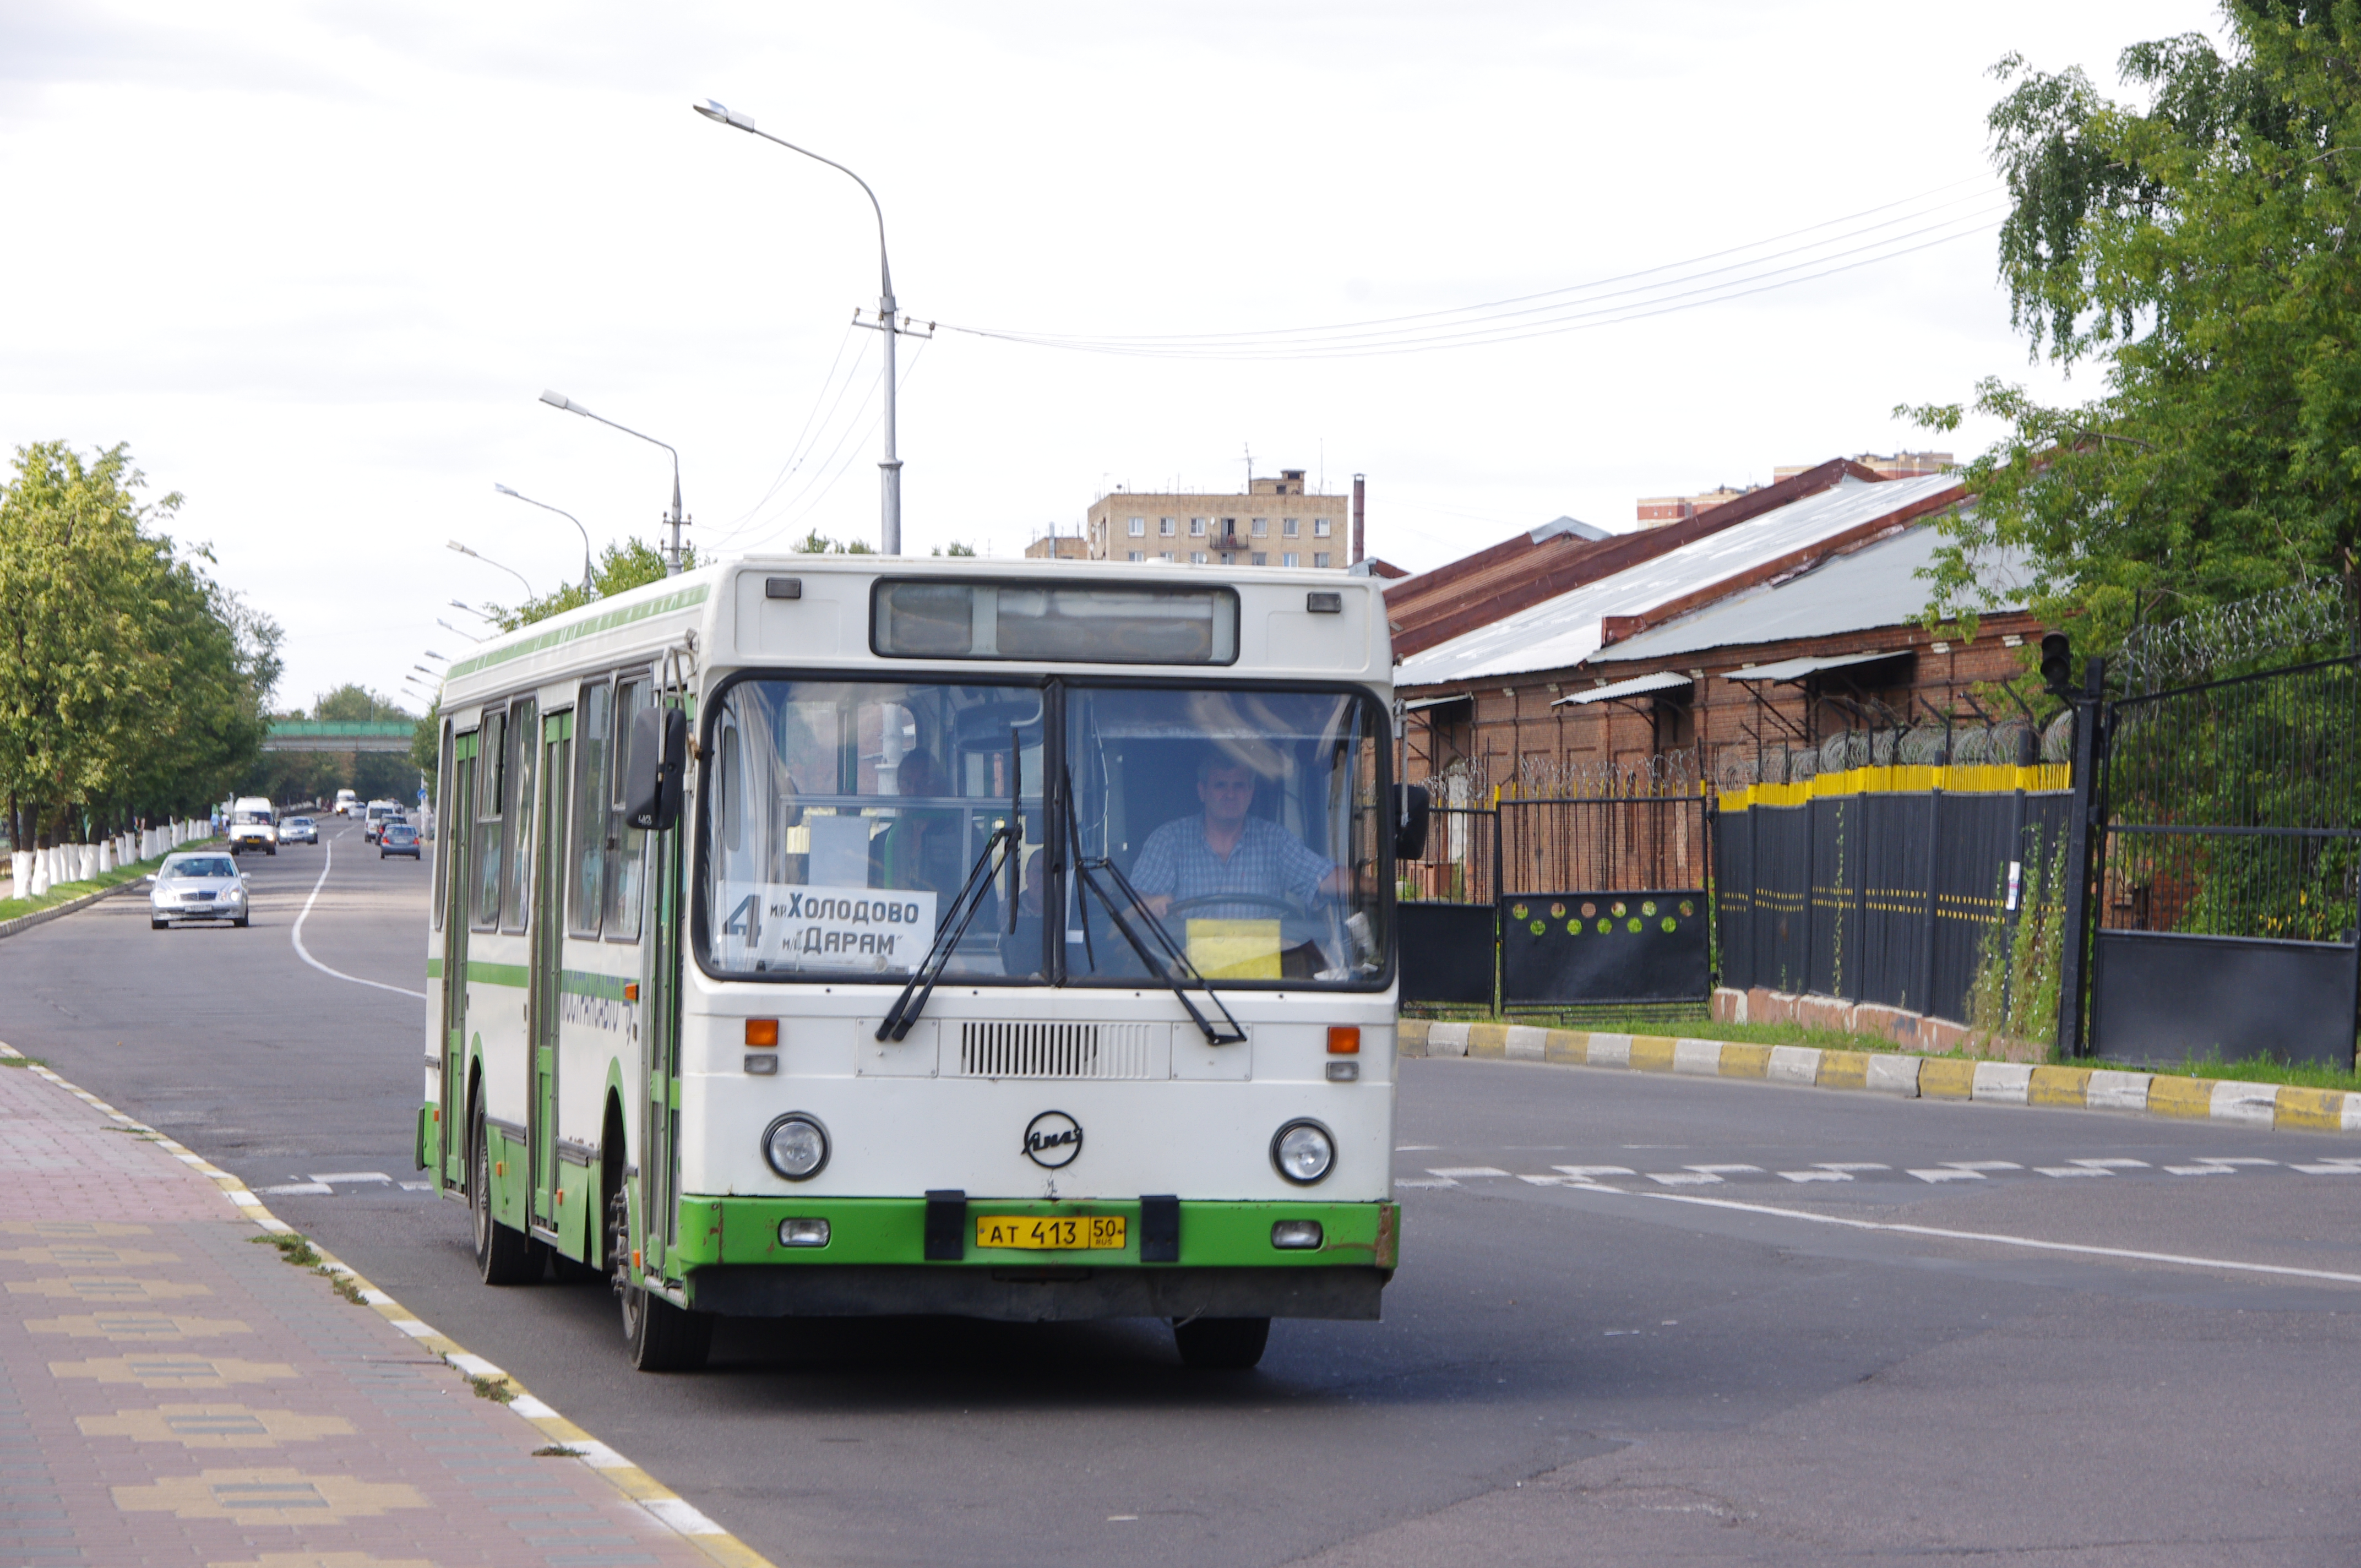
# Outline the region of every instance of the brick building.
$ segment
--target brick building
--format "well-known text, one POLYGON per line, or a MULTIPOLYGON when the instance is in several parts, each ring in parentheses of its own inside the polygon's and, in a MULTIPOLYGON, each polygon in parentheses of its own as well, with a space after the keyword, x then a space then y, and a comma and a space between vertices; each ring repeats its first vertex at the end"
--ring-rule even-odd
POLYGON ((1846 463, 1839 481, 1752 515, 1401 657, 1396 679, 1409 707, 1410 777, 1459 774, 1458 798, 1506 785, 1536 794, 1589 793, 1606 781, 1653 778, 1686 789, 1707 777, 1740 784, 1804 773, 1831 735, 1852 730, 1883 732, 1976 730, 2018 715, 1979 713, 1972 687, 2020 673, 2019 645, 2040 632, 2021 609, 2005 608, 2019 569, 2010 561, 1989 564, 1988 577, 2005 607, 1984 615, 1972 643, 1918 627, 1927 585, 1916 576, 1939 541, 1931 521, 1963 499, 1957 481, 1938 474, 1886 481, 1846 463))

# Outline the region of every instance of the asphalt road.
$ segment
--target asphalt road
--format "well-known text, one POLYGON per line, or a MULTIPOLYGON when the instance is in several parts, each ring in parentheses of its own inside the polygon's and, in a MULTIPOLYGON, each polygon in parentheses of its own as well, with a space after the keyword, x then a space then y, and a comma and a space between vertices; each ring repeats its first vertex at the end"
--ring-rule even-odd
POLYGON ((2350 1564, 2360 1561, 2361 1145, 2336 1138, 1508 1063, 1409 1062, 1402 1096, 1404 1260, 1381 1324, 1281 1323, 1257 1374, 1188 1375, 1157 1324, 1033 1328, 908 1320, 821 1325, 725 1324, 708 1372, 653 1378, 625 1369, 611 1300, 598 1286, 486 1289, 473 1279, 462 1209, 402 1185, 419 1085, 427 867, 379 860, 344 824, 253 863, 253 927, 149 931, 142 899, 120 898, 0 943, 1 1036, 272 1193, 272 1209, 783 1563, 1172 1564, 1753 1563, 2350 1564))

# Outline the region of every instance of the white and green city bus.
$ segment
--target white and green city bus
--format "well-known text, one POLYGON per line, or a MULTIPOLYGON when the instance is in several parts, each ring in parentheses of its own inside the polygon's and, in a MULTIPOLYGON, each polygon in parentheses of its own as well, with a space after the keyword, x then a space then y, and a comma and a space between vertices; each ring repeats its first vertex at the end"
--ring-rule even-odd
POLYGON ((1393 861, 1424 836, 1424 795, 1394 782, 1389 641, 1377 581, 1331 573, 796 555, 712 565, 495 639, 452 666, 444 693, 427 1058, 416 1153, 445 1194, 469 1203, 481 1277, 493 1285, 593 1270, 614 1282, 633 1364, 658 1370, 701 1363, 715 1318, 935 1313, 1016 1321, 1165 1317, 1191 1365, 1253 1365, 1274 1317, 1373 1319, 1396 1263, 1393 861))

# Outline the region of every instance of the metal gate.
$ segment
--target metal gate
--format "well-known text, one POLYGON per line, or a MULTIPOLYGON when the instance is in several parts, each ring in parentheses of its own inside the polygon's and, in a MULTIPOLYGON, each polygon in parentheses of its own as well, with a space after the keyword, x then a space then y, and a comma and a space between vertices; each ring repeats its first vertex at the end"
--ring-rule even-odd
MULTIPOLYGON (((2361 931, 2356 931, 2356 867, 2361 865, 2361 658, 2348 657, 2084 706, 2100 718, 2087 745, 2094 766, 2076 769, 2086 875, 2073 890, 2086 906, 2069 929, 2090 934, 2088 1049, 2109 1061, 2162 1066, 2218 1053, 2224 1060, 2260 1056, 2352 1068, 2361 999, 2361 931)), ((2081 1001, 2070 972, 2060 1009, 2060 1041, 2076 1045, 2081 1001)))
POLYGON ((1641 795, 1499 802, 1500 997, 1503 1006, 1705 1002, 1710 995, 1711 942, 1705 800, 1701 795, 1641 795))
POLYGON ((1496 1001, 1499 832, 1499 815, 1489 808, 1436 807, 1432 811, 1425 855, 1419 861, 1400 862, 1400 996, 1405 1003, 1434 1003, 1492 1007, 1496 1001))

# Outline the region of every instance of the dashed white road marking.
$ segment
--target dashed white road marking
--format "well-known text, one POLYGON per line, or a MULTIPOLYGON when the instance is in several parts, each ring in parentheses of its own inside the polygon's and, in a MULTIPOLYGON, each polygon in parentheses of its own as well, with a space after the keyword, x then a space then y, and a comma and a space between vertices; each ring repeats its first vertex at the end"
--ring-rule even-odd
POLYGON ((384 1172, 359 1172, 315 1173, 308 1175, 307 1180, 317 1183, 390 1183, 392 1179, 384 1172))
POLYGON ((1840 1170, 1815 1168, 1799 1170, 1783 1170, 1776 1172, 1780 1177, 1791 1182, 1850 1182, 1855 1179, 1850 1173, 1840 1170))
POLYGON ((2308 1175, 2347 1175, 2361 1176, 2361 1164, 2296 1164, 2291 1168, 2308 1175))
POLYGON ((1554 1165, 1551 1168, 1568 1176, 1587 1179, 1609 1176, 1632 1176, 1636 1174, 1634 1169, 1627 1167, 1598 1165, 1594 1166, 1554 1165))
POLYGON ((2018 1170, 2025 1168, 2016 1162, 1996 1161, 1944 1161, 1937 1164, 1951 1168, 1981 1174, 1996 1171, 2018 1170))
POLYGON ((1938 1183, 1956 1181, 1977 1181, 1987 1179, 1981 1171, 1946 1167, 1927 1168, 1912 1168, 1907 1171, 1908 1175, 1928 1183, 1938 1183))
POLYGON ((1847 1174, 1886 1171, 1893 1169, 1891 1166, 1879 1163, 1850 1162, 1812 1162, 1812 1168, 1847 1174))
POLYGON ((2035 1167, 2037 1173, 2052 1178, 2111 1178, 2115 1172, 2106 1168, 2082 1164, 2076 1164, 2060 1167, 2035 1167))
POLYGON ((2237 1168, 2226 1165, 2213 1163, 2188 1165, 2168 1165, 2162 1168, 2169 1174, 2179 1176, 2234 1175, 2237 1173, 2237 1168))
POLYGON ((2270 1167, 2280 1163, 2274 1159, 2252 1157, 2196 1157, 2204 1164, 2237 1167, 2270 1167))
POLYGON ((1748 1164, 1699 1164, 1686 1166, 1683 1168, 1700 1173, 1711 1175, 1762 1173, 1763 1167, 1748 1164))
POLYGON ((1427 1174, 1449 1180, 1475 1178, 1505 1178, 1510 1173, 1499 1168, 1478 1167, 1430 1168, 1427 1174))
POLYGON ((283 1196, 293 1195, 333 1195, 334 1190, 324 1183, 313 1181, 304 1181, 270 1186, 259 1189, 264 1194, 283 1196))
POLYGON ((2122 1169, 2150 1168, 2148 1162, 2126 1157, 2071 1158, 2066 1162, 2074 1166, 2114 1170, 2122 1169))
POLYGON ((1414 1189, 1421 1190, 1452 1188, 1458 1186, 1458 1182, 1446 1179, 1431 1179, 1409 1178, 1397 1178, 1393 1185, 1398 1189, 1414 1189))
POLYGON ((1710 1172, 1684 1170, 1676 1172, 1647 1173, 1651 1180, 1665 1186, 1696 1186, 1722 1184, 1723 1177, 1710 1172))

